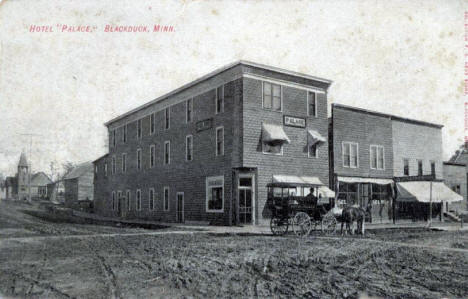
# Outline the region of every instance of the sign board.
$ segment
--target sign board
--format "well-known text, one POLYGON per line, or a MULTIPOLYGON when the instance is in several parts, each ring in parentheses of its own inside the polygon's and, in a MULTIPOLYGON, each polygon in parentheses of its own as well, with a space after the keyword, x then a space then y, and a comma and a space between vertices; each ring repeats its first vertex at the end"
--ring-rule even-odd
POLYGON ((211 128, 212 126, 212 118, 207 119, 203 120, 197 122, 196 124, 196 128, 197 132, 203 131, 211 128))
POLYGON ((306 127, 306 119, 304 118, 295 117, 291 116, 286 116, 285 114, 284 119, 284 125, 288 126, 304 128, 306 127))

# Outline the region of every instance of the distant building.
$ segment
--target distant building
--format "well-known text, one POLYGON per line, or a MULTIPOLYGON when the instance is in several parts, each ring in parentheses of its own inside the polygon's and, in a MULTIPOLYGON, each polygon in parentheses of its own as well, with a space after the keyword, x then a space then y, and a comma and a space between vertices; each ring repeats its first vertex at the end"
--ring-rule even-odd
POLYGON ((8 176, 10 177, 6 177, 5 182, 5 198, 7 199, 11 199, 15 198, 14 196, 16 193, 15 189, 16 187, 16 178, 14 177, 8 176))
POLYGON ((52 182, 48 176, 43 172, 38 172, 31 176, 31 197, 34 199, 46 199, 48 198, 47 187, 48 184, 52 183, 52 182))
POLYGON ((466 165, 464 164, 452 162, 444 162, 443 167, 444 176, 444 180, 445 184, 455 192, 463 196, 463 200, 464 201, 445 205, 444 210, 451 211, 455 211, 459 213, 467 210, 467 182, 466 165))
POLYGON ((77 166, 69 173, 65 176, 63 180, 65 189, 65 206, 72 208, 80 208, 84 205, 89 205, 93 201, 94 191, 93 178, 94 180, 93 164, 90 162, 85 162, 77 166))

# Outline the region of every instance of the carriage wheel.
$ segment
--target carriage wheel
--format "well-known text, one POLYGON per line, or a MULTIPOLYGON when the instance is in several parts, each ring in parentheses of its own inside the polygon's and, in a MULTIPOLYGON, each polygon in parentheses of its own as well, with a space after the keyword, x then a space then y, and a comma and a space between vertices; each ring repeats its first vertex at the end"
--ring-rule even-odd
POLYGON ((293 223, 293 229, 294 233, 298 236, 307 236, 311 232, 313 224, 311 219, 309 215, 307 213, 303 212, 299 212, 294 216, 293 223))
POLYGON ((337 221, 334 215, 332 214, 328 214, 324 216, 322 220, 322 232, 327 234, 331 234, 335 232, 336 231, 337 221))
POLYGON ((288 229, 289 222, 288 219, 283 219, 276 216, 273 216, 271 219, 270 224, 270 228, 273 235, 283 235, 287 233, 288 229))

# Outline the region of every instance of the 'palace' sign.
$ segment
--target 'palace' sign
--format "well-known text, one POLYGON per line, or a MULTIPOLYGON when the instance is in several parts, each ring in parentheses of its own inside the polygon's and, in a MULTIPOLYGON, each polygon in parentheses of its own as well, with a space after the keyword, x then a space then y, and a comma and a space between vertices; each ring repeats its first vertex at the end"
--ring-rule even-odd
POLYGON ((285 114, 284 119, 284 125, 289 126, 304 128, 306 127, 306 119, 297 117, 287 116, 285 114))

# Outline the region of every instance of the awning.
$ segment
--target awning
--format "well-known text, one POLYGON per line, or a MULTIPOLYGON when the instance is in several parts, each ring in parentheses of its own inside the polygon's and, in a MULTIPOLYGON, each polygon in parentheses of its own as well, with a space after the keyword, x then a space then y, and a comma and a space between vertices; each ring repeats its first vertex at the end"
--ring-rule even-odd
POLYGON ((272 182, 273 185, 294 186, 324 186, 324 185, 320 180, 318 177, 301 176, 283 175, 273 175, 272 182))
POLYGON ((442 182, 418 181, 412 181, 410 182, 401 182, 397 183, 398 194, 397 197, 397 201, 401 201, 408 202, 416 201, 420 202, 427 203, 431 202, 431 182, 432 184, 432 202, 436 203, 445 202, 455 202, 462 201, 463 197, 450 189, 442 182))
POLYGON ((392 184, 394 180, 390 179, 371 178, 355 177, 349 177, 339 176, 338 179, 339 182, 352 183, 370 183, 374 184, 383 185, 392 184))
POLYGON ((284 131, 282 126, 262 123, 262 141, 266 143, 290 143, 290 140, 284 131))
POLYGON ((322 197, 330 198, 334 198, 335 196, 335 192, 328 188, 329 187, 324 186, 320 186, 318 189, 318 193, 322 195, 322 197))
POLYGON ((309 146, 313 145, 318 142, 326 142, 327 139, 321 135, 316 131, 312 130, 308 130, 308 144, 309 146))

